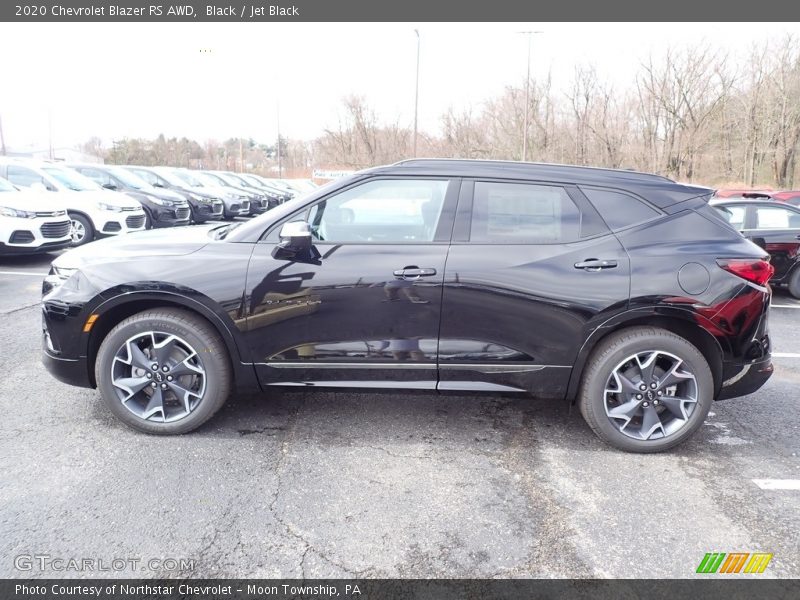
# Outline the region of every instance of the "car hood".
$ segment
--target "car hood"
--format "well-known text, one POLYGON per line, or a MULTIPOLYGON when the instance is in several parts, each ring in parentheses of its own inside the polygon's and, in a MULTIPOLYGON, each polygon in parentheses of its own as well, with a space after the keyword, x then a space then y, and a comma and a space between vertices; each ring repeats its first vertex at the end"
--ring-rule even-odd
POLYGON ((199 250, 212 241, 209 232, 213 229, 226 226, 225 224, 215 223, 206 225, 197 225, 186 227, 148 230, 102 239, 68 251, 52 262, 54 266, 62 268, 80 268, 86 265, 114 262, 134 262, 143 257, 188 255, 199 250))
POLYGON ((106 190, 93 190, 80 192, 70 191, 62 193, 74 194, 79 195, 80 199, 91 200, 104 203, 113 206, 124 208, 141 208, 141 204, 123 193, 106 190))
POLYGON ((0 206, 8 207, 19 210, 42 212, 66 212, 63 204, 56 201, 53 197, 52 192, 22 191, 13 192, 15 191, 0 193, 0 206))

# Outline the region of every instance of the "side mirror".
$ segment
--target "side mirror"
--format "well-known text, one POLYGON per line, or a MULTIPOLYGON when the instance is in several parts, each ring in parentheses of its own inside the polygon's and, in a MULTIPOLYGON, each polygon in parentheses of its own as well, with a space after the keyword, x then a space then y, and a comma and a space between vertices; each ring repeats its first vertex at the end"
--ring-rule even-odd
POLYGON ((311 226, 306 221, 295 221, 283 224, 279 234, 281 240, 274 248, 271 253, 273 258, 281 260, 286 260, 319 265, 321 256, 319 252, 314 246, 312 242, 311 226))
POLYGON ((285 223, 282 227, 279 235, 281 241, 280 246, 288 249, 297 250, 306 250, 312 246, 312 237, 310 225, 304 221, 296 221, 285 223))
POLYGON ((109 190, 115 191, 119 188, 113 183, 105 183, 107 184, 103 184, 102 187, 109 190))

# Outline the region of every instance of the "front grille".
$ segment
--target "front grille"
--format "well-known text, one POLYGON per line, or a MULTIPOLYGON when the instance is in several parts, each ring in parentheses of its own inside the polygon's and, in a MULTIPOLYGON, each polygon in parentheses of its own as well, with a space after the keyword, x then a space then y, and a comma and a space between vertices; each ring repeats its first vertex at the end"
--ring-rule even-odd
POLYGON ((198 210, 201 215, 204 215, 211 214, 213 210, 211 206, 207 205, 200 205, 197 210, 198 210))
POLYGON ((137 211, 141 209, 138 207, 122 207, 122 211, 124 212, 128 212, 137 211))
POLYGON ((128 228, 135 229, 139 228, 143 226, 145 221, 145 215, 141 214, 143 215, 139 215, 131 216, 127 217, 125 221, 128 228))
POLYGON ((213 208, 212 213, 216 215, 221 214, 223 213, 224 207, 223 203, 221 202, 214 202, 213 204, 213 208))
POLYGON ((104 226, 103 231, 112 233, 121 231, 121 226, 119 222, 113 221, 114 222, 109 222, 104 226))
POLYGON ((183 207, 175 210, 176 218, 180 220, 186 219, 189 217, 190 213, 190 209, 187 207, 183 207))
POLYGON ((35 237, 31 231, 21 230, 15 230, 11 235, 9 241, 11 243, 21 244, 30 243, 34 241, 35 237))
POLYGON ((64 220, 66 221, 52 222, 43 224, 40 229, 40 230, 44 238, 59 238, 67 236, 69 233, 71 224, 69 220, 64 220))
POLYGON ((232 204, 230 208, 230 209, 233 213, 235 211, 239 211, 241 207, 239 204, 232 204))
POLYGON ((244 200, 246 201, 243 201, 241 206, 242 210, 247 211, 249 211, 250 206, 250 202, 248 200, 244 200))

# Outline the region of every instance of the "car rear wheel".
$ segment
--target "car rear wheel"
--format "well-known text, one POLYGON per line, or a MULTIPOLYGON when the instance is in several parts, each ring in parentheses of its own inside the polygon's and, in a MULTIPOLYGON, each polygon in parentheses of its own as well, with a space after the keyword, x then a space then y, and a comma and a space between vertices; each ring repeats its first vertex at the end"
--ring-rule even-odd
POLYGON ((800 266, 796 266, 792 274, 789 279, 788 288, 789 293, 794 297, 800 299, 800 266))
POLYGON ((70 231, 73 246, 81 246, 94 240, 94 229, 90 220, 82 215, 78 214, 70 214, 70 231))
POLYGON ((143 312, 129 317, 114 327, 101 344, 95 366, 96 381, 105 403, 117 417, 132 428, 152 434, 179 434, 191 431, 209 419, 224 404, 231 387, 231 367, 224 342, 206 321, 189 312, 175 309, 161 309, 143 312))
POLYGON ((707 361, 695 346, 683 338, 663 329, 651 327, 635 327, 613 334, 601 343, 592 355, 584 373, 578 402, 585 420, 596 434, 607 443, 626 451, 647 453, 667 450, 685 441, 701 426, 707 415, 713 400, 713 380, 707 361))

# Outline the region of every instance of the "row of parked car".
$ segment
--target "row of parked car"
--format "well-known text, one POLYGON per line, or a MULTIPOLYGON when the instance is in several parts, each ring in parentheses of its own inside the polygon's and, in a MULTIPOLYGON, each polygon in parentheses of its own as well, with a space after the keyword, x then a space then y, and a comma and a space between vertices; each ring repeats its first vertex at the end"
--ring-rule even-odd
POLYGON ((800 191, 794 190, 783 191, 734 189, 721 189, 716 191, 710 203, 731 225, 763 248, 769 253, 774 272, 770 282, 773 286, 786 287, 791 295, 800 299, 800 191))
POLYGON ((79 246, 98 238, 159 227, 172 227, 215 220, 258 215, 313 187, 310 182, 266 178, 258 175, 223 171, 204 171, 179 168, 67 163, 0 157, 0 254, 53 251, 70 245, 79 246))

